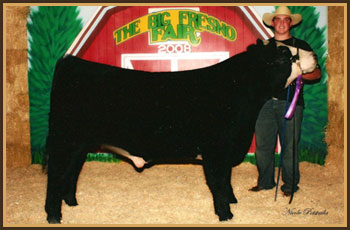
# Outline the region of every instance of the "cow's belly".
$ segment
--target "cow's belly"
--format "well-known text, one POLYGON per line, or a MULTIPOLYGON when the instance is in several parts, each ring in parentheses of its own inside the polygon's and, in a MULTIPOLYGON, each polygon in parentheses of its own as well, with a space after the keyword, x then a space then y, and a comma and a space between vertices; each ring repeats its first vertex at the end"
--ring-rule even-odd
POLYGON ((144 166, 147 162, 141 157, 136 156, 132 155, 127 151, 121 148, 114 146, 106 144, 103 144, 101 147, 102 150, 105 150, 110 151, 114 153, 122 156, 128 159, 130 159, 137 168, 143 168, 144 166))
MULTIPOLYGON (((150 161, 151 160, 147 161, 142 157, 130 154, 129 152, 122 148, 106 144, 103 144, 101 147, 102 150, 110 151, 111 152, 128 159, 131 160, 135 167, 139 168, 143 168, 146 164, 150 162, 150 161)), ((189 155, 193 158, 194 158, 197 160, 202 160, 202 156, 200 155, 196 155, 193 154, 189 155)), ((166 158, 165 156, 164 158, 166 158)))

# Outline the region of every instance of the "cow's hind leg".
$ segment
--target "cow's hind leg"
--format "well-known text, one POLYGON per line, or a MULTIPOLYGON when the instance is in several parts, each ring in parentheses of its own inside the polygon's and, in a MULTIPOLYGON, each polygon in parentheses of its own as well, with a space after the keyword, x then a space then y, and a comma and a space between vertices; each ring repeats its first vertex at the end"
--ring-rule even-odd
MULTIPOLYGON (((50 223, 60 223, 62 216, 61 212, 62 200, 64 199, 67 204, 72 206, 77 204, 75 196, 76 188, 76 184, 78 176, 86 157, 86 154, 83 154, 82 151, 74 151, 75 147, 62 144, 58 144, 54 145, 52 143, 48 143, 48 147, 47 150, 49 154, 48 167, 48 172, 47 193, 45 206, 45 210, 47 213, 47 221, 50 223)), ((67 143, 66 141, 61 143, 67 143)))
POLYGON ((231 183, 231 178, 232 168, 229 168, 228 170, 228 174, 226 178, 226 182, 223 183, 227 186, 226 187, 225 191, 228 201, 229 199, 229 203, 238 203, 238 202, 234 194, 233 189, 231 183))
POLYGON ((47 149, 49 155, 48 166, 48 171, 47 192, 46 197, 45 210, 47 214, 47 221, 52 224, 60 223, 62 216, 61 212, 62 198, 62 190, 64 183, 64 179, 62 175, 65 173, 66 165, 68 158, 68 153, 60 148, 56 148, 49 146, 47 149))
POLYGON ((235 198, 233 194, 232 188, 229 182, 229 175, 232 169, 227 165, 223 159, 207 159, 203 158, 203 165, 207 183, 213 195, 215 212, 219 216, 219 220, 222 221, 232 219, 233 215, 230 210, 230 203, 235 201, 235 198), (218 165, 217 161, 224 162, 224 163, 218 165))
POLYGON ((48 178, 47 195, 46 197, 45 210, 47 214, 47 219, 48 223, 52 224, 56 224, 60 223, 62 217, 61 210, 61 206, 62 200, 60 197, 59 192, 57 186, 59 183, 59 178, 51 172, 51 174, 49 171, 48 178))

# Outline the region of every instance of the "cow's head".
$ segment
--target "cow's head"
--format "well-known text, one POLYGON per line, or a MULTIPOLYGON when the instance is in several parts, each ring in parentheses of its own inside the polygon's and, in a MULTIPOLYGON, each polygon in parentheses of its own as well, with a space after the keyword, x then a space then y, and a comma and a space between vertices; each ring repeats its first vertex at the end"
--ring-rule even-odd
POLYGON ((260 40, 257 40, 257 44, 249 47, 247 51, 251 54, 254 61, 253 67, 256 71, 257 77, 259 82, 262 81, 261 87, 266 86, 264 90, 269 91, 265 93, 275 92, 284 88, 287 80, 291 73, 292 59, 292 54, 289 48, 285 46, 277 46, 273 40, 267 44, 260 40))
POLYGON ((251 45, 253 46, 248 47, 248 52, 253 52, 255 57, 257 57, 255 59, 258 63, 262 65, 266 65, 268 67, 273 67, 283 65, 290 66, 292 62, 292 54, 289 48, 285 46, 277 46, 276 42, 274 41, 273 41, 266 43, 259 39, 258 39, 256 45, 251 45))

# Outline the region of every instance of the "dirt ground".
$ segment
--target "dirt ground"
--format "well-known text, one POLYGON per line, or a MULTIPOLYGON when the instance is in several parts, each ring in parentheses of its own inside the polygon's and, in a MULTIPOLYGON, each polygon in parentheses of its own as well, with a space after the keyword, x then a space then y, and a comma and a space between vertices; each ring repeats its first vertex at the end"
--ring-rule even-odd
MULTIPOLYGON (((146 225, 171 224, 200 225, 204 224, 227 225, 286 225, 306 226, 310 225, 329 226, 345 225, 344 214, 344 178, 335 176, 327 171, 325 167, 305 162, 300 163, 301 176, 300 189, 295 195, 292 204, 288 204, 289 198, 284 197, 280 191, 276 202, 274 200, 275 189, 257 193, 249 192, 248 189, 256 184, 257 174, 256 166, 249 163, 243 163, 232 170, 232 184, 239 204, 231 204, 231 210, 235 217, 231 221, 219 222, 214 212, 212 197, 205 181, 202 165, 179 164, 156 165, 139 173, 129 164, 125 162, 118 163, 86 162, 79 178, 78 185, 77 198, 79 205, 75 207, 70 207, 63 203, 62 207, 63 219, 62 224, 94 224, 98 225, 107 224, 120 225, 139 224, 146 225)), ((46 214, 44 210, 44 206, 46 191, 46 175, 42 173, 40 165, 32 165, 25 168, 7 169, 6 176, 6 190, 4 204, 4 225, 25 225, 30 224, 39 225, 46 224, 46 214)))

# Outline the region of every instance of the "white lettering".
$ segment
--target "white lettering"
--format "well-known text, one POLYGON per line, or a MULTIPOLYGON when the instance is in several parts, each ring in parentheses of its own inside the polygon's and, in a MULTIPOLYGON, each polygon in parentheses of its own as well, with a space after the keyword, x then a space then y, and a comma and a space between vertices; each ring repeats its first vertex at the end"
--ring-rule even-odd
POLYGON ((191 53, 191 46, 188 44, 175 44, 177 45, 171 44, 163 44, 158 46, 158 53, 161 54, 170 54, 177 53, 175 54, 187 53, 191 53))

